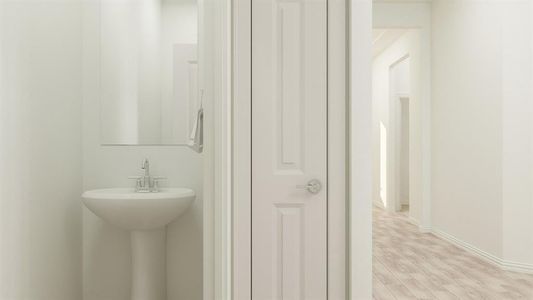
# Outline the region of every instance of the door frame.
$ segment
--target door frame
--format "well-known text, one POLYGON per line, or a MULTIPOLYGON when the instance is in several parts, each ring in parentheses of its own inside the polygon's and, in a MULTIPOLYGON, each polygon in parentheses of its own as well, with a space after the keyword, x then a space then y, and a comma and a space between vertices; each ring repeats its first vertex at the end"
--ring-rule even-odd
MULTIPOLYGON (((328 159, 328 259, 328 299, 346 299, 348 295, 348 275, 349 271, 348 246, 348 220, 347 216, 348 206, 348 150, 348 104, 347 81, 348 77, 347 62, 347 0, 327 0, 328 20, 328 159)), ((233 0, 233 56, 232 146, 233 150, 232 161, 232 233, 232 299, 238 300, 251 299, 251 166, 252 161, 251 144, 251 103, 251 30, 252 22, 251 17, 252 0, 233 0)))
POLYGON ((199 22, 203 33, 209 33, 209 43, 203 47, 218 50, 213 53, 204 53, 203 62, 206 69, 210 71, 207 88, 207 95, 204 105, 204 119, 203 214, 203 300, 217 299, 224 300, 231 300, 231 286, 232 278, 231 274, 232 232, 231 228, 232 220, 232 151, 231 147, 232 135, 232 95, 233 91, 232 78, 232 0, 199 0, 200 11, 200 19, 206 22, 199 22))
MULTIPOLYGON (((392 200, 392 206, 389 206, 389 209, 394 212, 399 212, 401 209, 401 197, 400 193, 401 179, 401 145, 403 136, 401 131, 402 127, 401 102, 403 98, 410 102, 410 94, 395 93, 391 95, 389 107, 389 124, 393 126, 393 130, 390 130, 388 148, 387 169, 387 173, 389 177, 387 191, 389 191, 388 198, 392 200)), ((411 147, 409 147, 409 158, 411 154, 411 147)), ((411 177, 411 170, 409 167, 409 177, 411 177)), ((411 134, 410 127, 409 125, 409 134, 411 134)))
MULTIPOLYGON (((399 93, 395 89, 395 79, 393 75, 394 69, 402 63, 409 63, 409 84, 412 85, 410 73, 411 69, 410 61, 411 57, 409 52, 408 52, 390 64, 388 72, 389 95, 388 104, 388 116, 389 132, 387 136, 387 195, 387 202, 390 198, 390 205, 387 206, 387 209, 392 212, 399 212, 401 209, 400 188, 401 180, 400 168, 401 162, 400 152, 401 134, 401 99, 405 98, 410 99, 410 94, 399 93)), ((409 176, 411 176, 411 169, 409 169, 409 176)), ((411 153, 411 147, 409 147, 410 151, 411 153)))
MULTIPOLYGON (((402 205, 402 174, 402 161, 404 153, 402 152, 402 148, 405 147, 404 141, 404 114, 402 101, 405 101, 408 109, 407 124, 407 136, 410 137, 412 133, 410 123, 410 117, 411 113, 410 108, 410 94, 398 93, 396 96, 396 118, 397 130, 395 131, 397 143, 395 146, 397 147, 396 152, 397 158, 396 182, 397 183, 396 190, 397 207, 399 212, 401 211, 402 205)), ((407 177, 409 178, 407 188, 410 192, 411 183, 411 170, 410 163, 412 150, 411 152, 410 139, 407 144, 408 168, 408 173, 407 177)), ((411 204, 410 194, 409 192, 408 205, 409 207, 411 204)))

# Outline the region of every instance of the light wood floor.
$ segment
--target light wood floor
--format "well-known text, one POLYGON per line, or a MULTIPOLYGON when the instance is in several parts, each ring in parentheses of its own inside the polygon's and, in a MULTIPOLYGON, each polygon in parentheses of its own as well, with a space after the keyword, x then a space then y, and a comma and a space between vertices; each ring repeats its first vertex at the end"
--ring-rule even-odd
POLYGON ((433 235, 420 233, 417 227, 408 222, 406 215, 402 213, 389 213, 381 209, 374 208, 373 234, 374 238, 373 268, 374 299, 386 300, 393 299, 491 299, 499 300, 516 299, 528 299, 533 300, 533 275, 522 274, 504 271, 433 235))

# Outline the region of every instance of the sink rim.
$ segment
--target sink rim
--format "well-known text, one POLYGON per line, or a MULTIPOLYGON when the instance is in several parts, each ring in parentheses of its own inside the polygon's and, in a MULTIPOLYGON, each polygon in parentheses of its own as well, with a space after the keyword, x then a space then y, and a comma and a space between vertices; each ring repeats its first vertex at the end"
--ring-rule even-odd
POLYGON ((125 200, 130 199, 141 200, 145 199, 148 200, 152 200, 174 198, 187 198, 196 196, 194 190, 187 188, 160 188, 160 192, 149 192, 151 193, 135 192, 135 188, 104 188, 84 191, 81 197, 85 200, 125 200))

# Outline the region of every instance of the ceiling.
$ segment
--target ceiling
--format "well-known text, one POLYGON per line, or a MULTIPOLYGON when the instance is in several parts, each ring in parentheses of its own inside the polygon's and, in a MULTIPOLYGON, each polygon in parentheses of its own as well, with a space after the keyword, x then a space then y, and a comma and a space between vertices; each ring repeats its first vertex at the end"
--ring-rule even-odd
POLYGON ((381 53, 392 44, 408 31, 408 29, 399 29, 396 28, 392 29, 373 29, 373 56, 375 57, 381 53))
POLYGON ((391 2, 402 3, 409 2, 431 2, 434 0, 373 0, 374 3, 384 3, 391 2))

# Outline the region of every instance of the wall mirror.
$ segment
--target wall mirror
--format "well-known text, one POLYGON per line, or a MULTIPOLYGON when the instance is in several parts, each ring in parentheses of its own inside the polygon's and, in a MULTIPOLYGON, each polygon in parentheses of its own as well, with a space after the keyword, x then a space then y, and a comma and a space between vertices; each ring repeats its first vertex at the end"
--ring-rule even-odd
POLYGON ((196 0, 110 0, 101 2, 100 13, 100 58, 101 144, 106 145, 186 145, 190 141, 198 110, 201 106, 202 98, 198 84, 198 4, 196 0))

